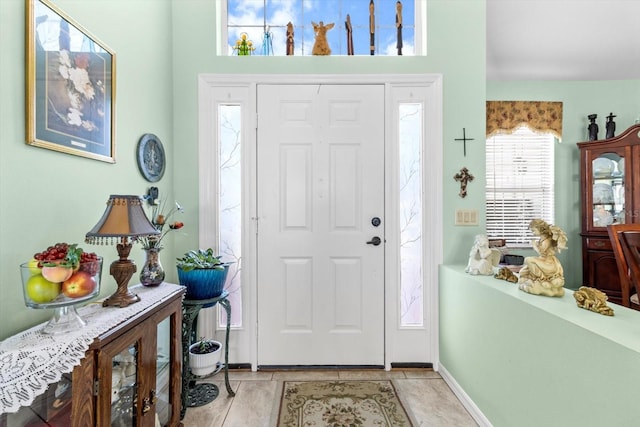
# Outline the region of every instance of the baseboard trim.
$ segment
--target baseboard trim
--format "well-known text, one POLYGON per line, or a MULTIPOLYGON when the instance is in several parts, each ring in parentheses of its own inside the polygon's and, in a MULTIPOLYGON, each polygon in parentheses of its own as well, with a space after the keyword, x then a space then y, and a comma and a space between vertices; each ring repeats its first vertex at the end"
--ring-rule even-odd
POLYGON ((391 363, 391 368, 394 369, 433 369, 433 364, 431 363, 425 363, 414 362, 410 363, 391 363))
MULTIPOLYGON (((384 369, 384 365, 259 365, 257 370, 300 370, 307 369, 311 370, 318 369, 384 369)), ((435 370, 433 363, 421 362, 413 362, 409 363, 391 363, 391 369, 430 369, 435 370)), ((229 369, 251 369, 252 365, 249 363, 241 363, 237 364, 229 364, 229 369)))
POLYGON ((384 365, 259 365, 257 370, 310 370, 333 369, 373 369, 380 370, 384 369, 384 365))
POLYGON ((249 363, 236 363, 234 364, 229 364, 228 367, 229 370, 251 370, 252 365, 249 363))
POLYGON ((465 408, 479 425, 481 427, 492 427, 491 422, 483 413, 446 369, 440 361, 438 371, 440 375, 451 389, 465 408))

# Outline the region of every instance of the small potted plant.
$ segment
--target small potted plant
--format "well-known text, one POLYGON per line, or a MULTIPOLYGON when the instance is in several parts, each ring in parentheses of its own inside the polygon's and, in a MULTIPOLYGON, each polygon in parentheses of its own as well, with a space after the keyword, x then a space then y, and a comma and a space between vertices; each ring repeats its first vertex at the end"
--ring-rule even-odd
POLYGON ((189 366, 193 375, 200 376, 205 376, 210 374, 215 371, 220 361, 222 344, 220 342, 202 337, 201 336, 200 340, 194 343, 189 346, 189 366))
POLYGON ((213 249, 210 248, 205 250, 201 249, 188 251, 181 258, 177 258, 176 264, 179 283, 187 288, 185 298, 191 300, 196 300, 209 299, 217 297, 222 293, 228 272, 229 264, 220 260, 220 256, 215 255, 213 249))

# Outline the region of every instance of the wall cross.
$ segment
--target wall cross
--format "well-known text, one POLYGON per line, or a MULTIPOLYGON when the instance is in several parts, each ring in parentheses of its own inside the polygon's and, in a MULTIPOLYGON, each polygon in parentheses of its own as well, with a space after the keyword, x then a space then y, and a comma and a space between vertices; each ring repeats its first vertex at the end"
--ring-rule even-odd
POLYGON ((453 140, 458 141, 463 141, 463 151, 465 158, 466 156, 466 142, 468 141, 472 141, 475 139, 471 138, 467 138, 466 135, 466 130, 467 129, 463 128, 463 138, 457 138, 453 140))
POLYGON ((467 194, 467 186, 468 182, 474 181, 474 175, 470 174, 468 169, 464 166, 460 171, 460 172, 455 175, 454 176, 455 181, 460 182, 460 187, 459 197, 465 198, 467 194))

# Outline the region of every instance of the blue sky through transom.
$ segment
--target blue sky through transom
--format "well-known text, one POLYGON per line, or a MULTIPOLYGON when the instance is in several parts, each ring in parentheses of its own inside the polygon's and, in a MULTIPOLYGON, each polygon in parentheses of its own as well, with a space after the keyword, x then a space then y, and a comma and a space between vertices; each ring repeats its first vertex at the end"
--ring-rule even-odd
MULTIPOLYGON (((269 34, 273 55, 282 56, 286 54, 286 24, 291 21, 294 26, 294 55, 311 55, 314 39, 312 22, 334 23, 335 27, 326 34, 333 55, 347 55, 347 33, 345 27, 346 15, 349 14, 353 30, 352 35, 355 55, 370 55, 369 6, 370 0, 228 0, 228 25, 229 55, 235 54, 232 47, 244 31, 255 47, 254 55, 270 54, 271 49, 263 46, 265 26, 269 26, 269 34)), ((396 0, 374 0, 376 29, 375 36, 375 55, 397 55, 396 0)), ((414 0, 404 0, 402 4, 403 27, 402 32, 403 45, 402 55, 414 55, 414 0)))

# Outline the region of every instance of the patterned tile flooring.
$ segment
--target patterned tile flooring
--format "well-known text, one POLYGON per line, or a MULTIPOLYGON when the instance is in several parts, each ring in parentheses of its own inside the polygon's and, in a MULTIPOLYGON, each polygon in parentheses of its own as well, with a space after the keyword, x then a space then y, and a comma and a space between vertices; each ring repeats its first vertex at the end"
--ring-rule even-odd
POLYGON ((276 427, 283 380, 322 380, 391 379, 405 408, 412 419, 416 420, 416 427, 469 427, 478 426, 438 373, 427 369, 414 369, 385 371, 379 370, 352 370, 328 369, 326 370, 302 370, 262 371, 256 372, 231 370, 229 374, 231 386, 236 392, 236 397, 229 397, 226 392, 223 373, 219 373, 214 377, 201 381, 217 384, 221 394, 212 402, 201 407, 188 408, 183 421, 184 427, 276 427))

